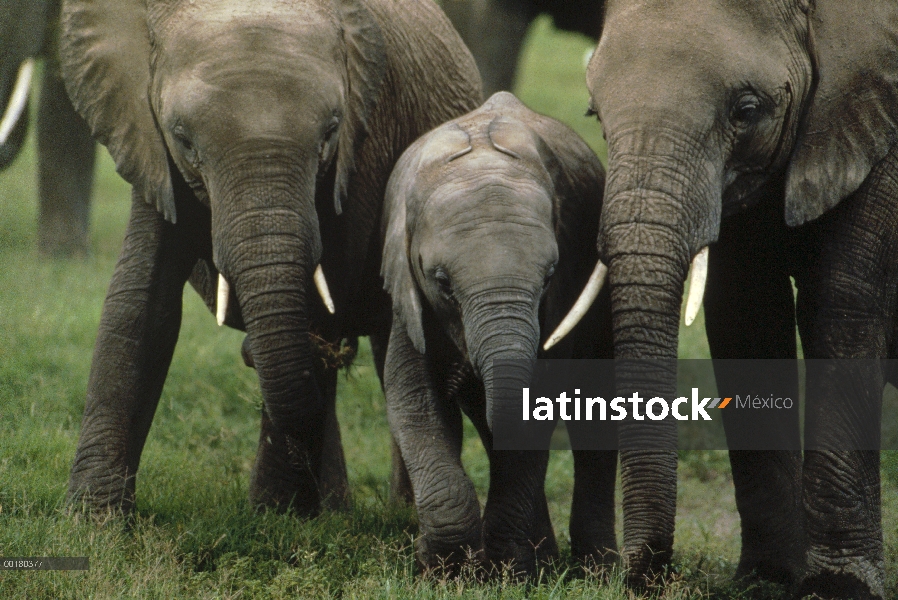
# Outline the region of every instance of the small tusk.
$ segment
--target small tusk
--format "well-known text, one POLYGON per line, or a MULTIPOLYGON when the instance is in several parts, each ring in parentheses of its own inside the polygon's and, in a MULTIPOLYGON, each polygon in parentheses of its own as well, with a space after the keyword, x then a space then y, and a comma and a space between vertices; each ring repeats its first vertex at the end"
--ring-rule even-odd
POLYGON ((222 274, 219 274, 218 282, 217 303, 216 319, 219 326, 224 325, 230 291, 229 284, 222 274))
POLYGON ((702 304, 707 277, 709 248, 706 246, 695 256, 690 267, 690 287, 685 310, 685 322, 686 326, 690 326, 694 321, 702 304))
POLYGON ((330 314, 335 314, 335 307, 332 299, 329 290, 321 265, 319 264, 314 273, 314 281, 317 289, 326 307, 330 314))
POLYGON ((22 63, 19 69, 16 81, 6 110, 0 123, 0 145, 5 144, 10 134, 24 111, 27 103, 34 66, 34 60, 30 58, 22 63))
POLYGON ((548 350, 564 338, 574 328, 587 312, 601 290, 607 274, 607 267, 599 261, 583 290, 574 305, 543 346, 543 350, 548 350))

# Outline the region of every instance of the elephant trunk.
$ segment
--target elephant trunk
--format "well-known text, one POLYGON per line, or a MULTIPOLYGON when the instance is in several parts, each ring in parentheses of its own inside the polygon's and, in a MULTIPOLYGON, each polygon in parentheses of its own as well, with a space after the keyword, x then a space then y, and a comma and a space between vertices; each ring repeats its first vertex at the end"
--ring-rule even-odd
MULTIPOLYGON (((609 167, 598 247, 607 268, 611 299, 617 396, 631 398, 637 392, 644 402, 656 396, 671 400, 675 397, 680 309, 685 280, 692 258, 717 237, 720 219, 720 188, 714 165, 702 160, 703 153, 682 140, 666 139, 662 133, 653 138, 641 132, 609 140, 609 167)), ((623 422, 619 429, 620 458, 624 500, 624 541, 622 556, 632 584, 639 586, 651 581, 670 563, 676 502, 676 428, 673 422, 644 420, 623 422)), ((631 132, 660 131, 649 126, 623 129, 631 132)))
POLYGON ((321 254, 320 234, 314 209, 314 173, 306 180, 296 175, 301 169, 287 169, 281 172, 267 172, 224 185, 219 204, 213 204, 213 245, 216 265, 236 296, 246 328, 248 350, 258 375, 264 404, 262 436, 251 488, 253 502, 285 507, 292 502, 294 509, 303 514, 316 514, 320 502, 315 474, 319 472, 321 441, 325 423, 325 407, 316 382, 310 338, 310 305, 319 300, 312 279, 321 254), (296 190, 304 190, 299 199, 296 190))
POLYGON ((538 305, 530 291, 490 291, 471 296, 463 310, 465 335, 470 360, 477 374, 483 382, 486 393, 486 413, 489 426, 501 415, 519 417, 520 408, 519 397, 521 388, 529 386, 532 369, 532 361, 536 358, 540 332, 538 318, 538 305), (501 379, 496 379, 493 364, 497 361, 517 361, 507 364, 504 375, 501 379), (517 403, 507 406, 506 398, 519 398, 517 403))

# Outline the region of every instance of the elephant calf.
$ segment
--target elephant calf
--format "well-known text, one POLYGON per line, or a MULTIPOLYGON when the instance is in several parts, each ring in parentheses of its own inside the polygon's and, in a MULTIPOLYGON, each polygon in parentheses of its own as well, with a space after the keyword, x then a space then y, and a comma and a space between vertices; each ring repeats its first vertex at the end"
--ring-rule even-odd
MULTIPOLYGON (((610 357, 610 320, 604 293, 570 336, 548 353, 539 353, 540 340, 559 323, 597 263, 595 240, 605 173, 596 156, 574 132, 556 121, 530 111, 512 95, 502 91, 492 96, 482 107, 423 136, 405 152, 391 175, 385 202, 382 275, 392 298, 394 315, 386 359, 384 383, 390 427, 408 469, 421 528, 417 554, 421 568, 456 568, 473 552, 493 564, 513 562, 518 573, 534 574, 540 562, 558 553, 543 487, 549 452, 493 451, 492 418, 500 410, 491 397, 492 364, 495 359, 532 359, 538 357, 610 357), (490 487, 482 521, 477 495, 461 464, 462 409, 476 426, 490 458, 490 487)), ((581 558, 611 556, 616 549, 613 512, 616 452, 576 452, 576 483, 571 521, 573 554, 581 558)), ((530 373, 524 373, 520 384, 526 387, 530 373)))

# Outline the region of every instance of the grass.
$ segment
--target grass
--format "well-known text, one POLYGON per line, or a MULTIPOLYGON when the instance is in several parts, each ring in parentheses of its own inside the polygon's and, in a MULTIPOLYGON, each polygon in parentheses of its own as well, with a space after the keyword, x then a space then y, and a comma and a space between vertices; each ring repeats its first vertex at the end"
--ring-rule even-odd
MULTIPOLYGON (((239 355, 242 334, 215 326, 214 319, 188 286, 184 296, 184 319, 179 343, 144 454, 137 484, 137 515, 130 525, 118 519, 99 521, 66 511, 64 503, 67 476, 76 445, 93 345, 105 292, 123 236, 128 206, 129 187, 118 178, 105 151, 99 163, 92 221, 92 255, 84 261, 46 261, 35 253, 36 196, 33 141, 15 165, 0 177, 0 556, 89 556, 92 568, 85 572, 0 572, 0 598, 280 598, 284 597, 405 598, 629 598, 617 574, 607 581, 594 576, 574 577, 566 528, 572 484, 572 461, 566 452, 553 452, 546 488, 562 554, 557 570, 547 570, 536 585, 526 586, 507 580, 482 585, 469 580, 434 581, 417 576, 412 543, 417 532, 412 511, 388 506, 389 440, 383 401, 366 344, 354 366, 340 379, 340 417, 353 495, 353 509, 305 521, 283 515, 254 513, 246 504, 248 478, 258 434, 260 396, 254 371, 244 367, 239 355)), ((719 452, 691 452, 681 456, 674 579, 662 596, 667 599, 747 597, 749 593, 729 584, 739 552, 739 529, 726 454, 719 452)), ((586 106, 583 57, 591 44, 586 39, 554 32, 543 19, 536 24, 524 55, 519 94, 531 107, 569 122, 604 157, 598 124, 582 116, 586 106)), ((884 462, 883 506, 890 594, 898 594, 898 462, 890 453, 884 462)), ((488 487, 488 464, 470 425, 462 457, 482 499, 488 487)), ((708 357, 701 316, 696 326, 681 333, 681 356, 708 357)))

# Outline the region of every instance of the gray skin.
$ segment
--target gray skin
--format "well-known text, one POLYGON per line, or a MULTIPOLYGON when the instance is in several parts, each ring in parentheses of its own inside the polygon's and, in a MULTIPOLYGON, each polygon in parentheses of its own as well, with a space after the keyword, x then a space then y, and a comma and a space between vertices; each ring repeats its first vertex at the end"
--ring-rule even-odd
POLYGON ((322 496, 345 494, 345 471, 334 409, 337 370, 319 360, 310 332, 330 344, 369 334, 386 341, 391 317, 389 299, 379 283, 379 220, 387 179, 401 152, 423 132, 480 104, 480 79, 471 56, 439 8, 430 1, 356 0, 170 2, 70 0, 63 5, 61 44, 63 74, 73 102, 99 140, 107 146, 121 175, 133 185, 131 216, 124 244, 105 302, 88 385, 86 409, 69 485, 69 497, 94 507, 132 510, 140 457, 177 340, 183 287, 188 280, 214 311, 219 272, 231 283, 225 324, 246 331, 245 358, 256 367, 263 399, 261 435, 250 484, 250 501, 311 516, 320 509, 322 496), (337 310, 329 316, 312 284, 313 270, 321 263, 337 310))
POLYGON ((501 90, 512 90, 521 49, 529 27, 533 20, 543 12, 552 16, 556 27, 563 30, 580 33, 595 39, 599 38, 603 3, 597 0, 444 0, 442 4, 445 11, 470 49, 481 72, 485 96, 501 90))
MULTIPOLYGON (((394 319, 387 353, 384 384, 389 423, 410 475, 421 531, 417 549, 418 562, 426 569, 443 568, 454 570, 470 556, 482 557, 493 566, 513 562, 518 573, 534 575, 541 562, 558 554, 543 490, 549 452, 494 451, 491 424, 498 413, 520 410, 519 400, 505 407, 492 395, 493 360, 548 358, 611 358, 608 294, 603 295, 568 340, 547 354, 538 348, 574 302, 578 287, 586 283, 597 258, 593 237, 597 231, 604 171, 596 156, 570 128, 526 108, 509 92, 495 94, 480 108, 425 135, 404 153, 390 179, 384 210, 384 249, 382 273, 393 300, 394 319), (490 487, 482 520, 476 492, 461 463, 462 411, 469 416, 480 434, 490 460, 490 487)), ((603 563, 617 556, 613 509, 617 452, 575 452, 575 489, 570 527, 573 555, 603 563)), ((508 385, 518 390, 529 385, 530 369, 520 369, 520 379, 508 385)))
MULTIPOLYGON (((850 4, 834 0, 765 0, 761 2, 614 0, 607 2, 602 38, 588 68, 587 83, 608 143, 609 168, 597 248, 609 269, 615 357, 676 358, 682 292, 690 261, 702 247, 712 244, 705 307, 709 343, 714 358, 794 358, 796 320, 806 358, 878 358, 894 356, 898 257, 895 247, 898 177, 898 47, 894 44, 898 5, 885 0, 850 4), (796 305, 789 278, 793 276, 799 291, 796 305)), ((737 502, 742 522, 742 553, 737 576, 754 575, 794 585, 798 595, 816 593, 823 598, 880 598, 884 596, 883 543, 880 512, 879 453, 868 452, 796 452, 730 452, 737 502)), ((847 449, 862 423, 879 423, 878 402, 887 373, 874 369, 857 385, 871 402, 851 405, 842 387, 822 373, 807 390, 813 404, 806 417, 806 435, 847 449)), ((674 522, 675 461, 655 471, 663 503, 624 514, 624 522, 647 528, 674 522)), ((763 381, 744 382, 718 365, 717 374, 724 385, 742 384, 759 392, 768 389, 763 381)), ((800 448, 798 420, 781 432, 786 447, 800 448)), ((673 393, 672 378, 652 382, 659 396, 673 393)), ((630 467, 621 452, 624 486, 629 468, 651 472, 637 461, 630 467)), ((732 413, 723 415, 728 432, 733 428, 732 413)))
MULTIPOLYGON (((42 57, 44 61, 37 117, 37 150, 39 205, 38 218, 38 248, 42 254, 57 256, 85 255, 89 249, 89 205, 92 186, 95 145, 87 125, 72 107, 60 74, 56 48, 56 34, 59 12, 59 0, 5 0, 0 6, 0 116, 5 112, 21 65, 28 58, 42 57)), ((26 109, 6 143, 0 147, 0 171, 9 166, 19 153, 26 137, 29 115, 26 109)))

